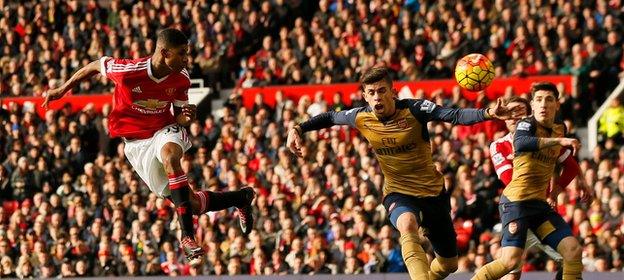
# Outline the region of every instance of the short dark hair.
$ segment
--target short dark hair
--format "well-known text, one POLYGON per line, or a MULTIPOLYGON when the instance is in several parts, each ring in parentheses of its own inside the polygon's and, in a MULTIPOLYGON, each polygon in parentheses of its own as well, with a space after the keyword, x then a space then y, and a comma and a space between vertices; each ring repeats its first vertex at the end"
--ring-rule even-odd
POLYGON ((387 67, 373 67, 365 72, 362 76, 360 80, 362 86, 372 84, 380 81, 383 80, 389 84, 392 85, 392 79, 391 79, 389 71, 387 67))
POLYGON ((530 91, 531 97, 532 98, 534 98, 535 93, 540 90, 552 92, 555 97, 555 98, 559 98, 559 92, 556 85, 550 82, 540 82, 532 84, 530 91))
POLYGON ((507 104, 515 102, 517 103, 521 103, 525 104, 526 108, 526 111, 527 115, 531 115, 531 107, 530 102, 526 99, 522 97, 518 96, 512 96, 506 100, 505 103, 507 104))
POLYGON ((173 28, 166 28, 159 32, 157 38, 157 44, 162 44, 162 46, 167 47, 174 48, 182 46, 187 45, 189 41, 186 35, 181 31, 177 29, 173 28))

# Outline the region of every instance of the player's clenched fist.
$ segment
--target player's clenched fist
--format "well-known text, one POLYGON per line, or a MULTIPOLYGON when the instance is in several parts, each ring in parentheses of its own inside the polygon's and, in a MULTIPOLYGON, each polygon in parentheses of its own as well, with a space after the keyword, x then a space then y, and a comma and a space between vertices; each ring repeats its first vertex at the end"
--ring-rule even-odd
POLYGON ((576 155, 577 151, 581 148, 581 144, 579 140, 574 138, 562 138, 559 140, 559 144, 562 146, 567 147, 571 147, 573 150, 573 155, 576 155))
POLYGON ((594 196, 593 189, 581 178, 577 178, 578 182, 578 190, 580 194, 581 201, 590 204, 593 202, 594 196))
POLYGON ((288 133, 287 140, 286 144, 292 153, 299 157, 302 157, 301 146, 302 142, 301 133, 301 128, 297 127, 293 127, 295 128, 290 129, 288 133))
POLYGON ((182 125, 183 126, 187 126, 196 119, 196 113, 197 109, 196 105, 192 104, 186 104, 188 105, 184 105, 181 109, 181 113, 176 118, 178 124, 182 125))

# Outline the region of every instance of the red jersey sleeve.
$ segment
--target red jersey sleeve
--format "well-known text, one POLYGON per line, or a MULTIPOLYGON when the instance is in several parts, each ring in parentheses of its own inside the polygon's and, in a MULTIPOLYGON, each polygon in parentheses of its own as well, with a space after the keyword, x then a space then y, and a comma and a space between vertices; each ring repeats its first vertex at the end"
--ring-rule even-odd
POLYGON ((124 73, 128 73, 128 70, 131 70, 135 65, 131 59, 126 59, 114 58, 106 56, 100 57, 100 73, 104 76, 111 80, 116 84, 120 83, 122 77, 123 77, 124 73))
POLYGON ((573 180, 574 180, 579 173, 580 168, 575 158, 571 156, 572 154, 572 150, 565 148, 567 149, 561 149, 560 155, 558 160, 562 167, 562 172, 556 184, 561 188, 565 188, 573 180))
POLYGON ((491 159, 497 174, 499 178, 504 184, 506 187, 512 179, 513 171, 513 162, 510 156, 512 152, 511 149, 499 142, 493 142, 490 146, 491 159))
POLYGON ((569 158, 571 158, 572 152, 572 150, 568 148, 562 148, 560 151, 560 153, 558 159, 558 163, 563 163, 569 158))

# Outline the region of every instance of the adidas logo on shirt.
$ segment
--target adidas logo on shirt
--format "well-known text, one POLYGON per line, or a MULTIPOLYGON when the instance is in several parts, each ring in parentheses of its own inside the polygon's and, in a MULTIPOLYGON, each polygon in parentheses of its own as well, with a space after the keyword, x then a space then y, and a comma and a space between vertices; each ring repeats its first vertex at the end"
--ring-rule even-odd
POLYGON ((141 88, 140 90, 140 86, 138 86, 132 89, 133 94, 134 93, 142 93, 141 88))

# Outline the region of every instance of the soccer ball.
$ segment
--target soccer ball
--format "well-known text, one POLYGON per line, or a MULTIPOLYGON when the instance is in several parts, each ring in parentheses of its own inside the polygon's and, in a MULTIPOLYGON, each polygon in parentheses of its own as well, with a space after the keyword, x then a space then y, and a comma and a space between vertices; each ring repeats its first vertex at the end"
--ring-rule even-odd
POLYGON ((461 58, 458 62, 455 69, 455 78, 459 85, 463 88, 470 91, 482 91, 490 85, 495 76, 493 64, 491 62, 486 56, 476 53, 469 54, 461 58))

